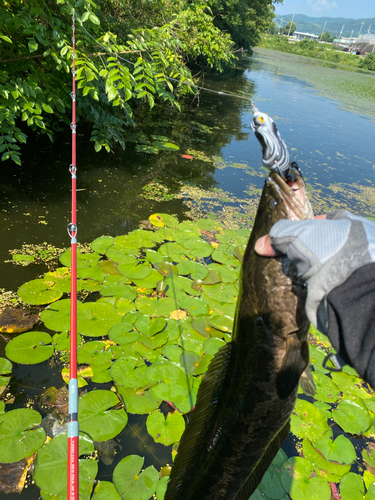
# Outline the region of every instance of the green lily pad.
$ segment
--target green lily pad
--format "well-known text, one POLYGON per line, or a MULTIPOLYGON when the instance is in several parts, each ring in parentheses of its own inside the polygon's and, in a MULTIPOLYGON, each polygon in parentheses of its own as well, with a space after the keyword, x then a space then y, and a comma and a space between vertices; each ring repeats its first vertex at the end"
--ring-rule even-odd
POLYGON ((121 278, 121 274, 118 269, 118 263, 113 261, 114 260, 104 260, 99 262, 98 266, 101 272, 101 273, 105 274, 104 279, 108 278, 108 276, 120 276, 121 278))
POLYGON ((182 400, 188 396, 192 389, 192 381, 190 375, 189 378, 181 365, 167 360, 161 360, 147 368, 146 377, 151 382, 157 382, 157 385, 153 386, 151 389, 157 399, 171 401, 182 400))
MULTIPOLYGON (((283 498, 285 494, 284 488, 282 487, 280 479, 280 472, 272 463, 265 473, 258 488, 260 489, 263 494, 267 496, 267 498, 271 498, 274 500, 278 500, 283 498)), ((260 498, 263 498, 261 494, 260 498)), ((251 496, 249 500, 252 498, 251 496)))
POLYGON ((8 358, 12 361, 22 364, 35 364, 43 362, 52 356, 54 349, 52 345, 46 345, 51 343, 51 336, 44 332, 33 331, 22 334, 12 339, 6 346, 5 351, 8 358))
POLYGON ((346 432, 352 434, 361 434, 371 427, 373 420, 363 401, 359 398, 354 398, 352 399, 345 399, 340 402, 336 409, 332 411, 332 419, 346 432))
POLYGON ((126 412, 122 409, 108 409, 119 404, 119 399, 113 392, 104 390, 94 390, 83 395, 79 400, 80 431, 88 433, 94 441, 104 441, 113 438, 121 432, 127 423, 128 418, 126 412))
POLYGON ((315 470, 321 475, 326 478, 328 482, 333 482, 337 483, 343 475, 350 471, 350 465, 345 465, 339 464, 329 461, 322 457, 320 453, 313 447, 309 440, 305 439, 303 441, 303 453, 304 457, 308 459, 314 466, 315 470))
POLYGON ((210 321, 210 325, 216 329, 224 332, 231 333, 233 328, 233 321, 234 323, 233 317, 232 317, 225 315, 215 315, 210 321))
POLYGON ((324 500, 330 500, 331 496, 331 489, 326 479, 320 476, 315 476, 311 477, 314 467, 307 459, 299 457, 292 457, 286 461, 282 467, 281 474, 281 482, 283 487, 289 494, 293 500, 311 500, 315 499, 324 500))
POLYGON ((146 365, 135 367, 138 363, 138 358, 134 357, 123 357, 116 360, 113 364, 111 368, 111 373, 112 377, 116 384, 124 387, 136 389, 142 388, 148 384, 148 380, 146 377, 146 373, 147 367, 146 365))
MULTIPOLYGON (((82 254, 77 247, 77 270, 82 268, 86 268, 91 266, 95 262, 99 261, 100 257, 97 253, 88 253, 82 254)), ((71 267, 71 247, 61 254, 59 259, 62 265, 69 268, 71 267)))
POLYGON ((207 231, 215 233, 223 230, 223 226, 221 224, 214 220, 210 219, 197 219, 196 224, 199 228, 204 230, 207 231))
POLYGON ((341 392, 337 385, 326 375, 321 373, 314 372, 312 375, 316 386, 316 393, 315 397, 317 400, 329 403, 334 403, 340 398, 341 392))
POLYGON ((152 271, 152 267, 148 264, 142 264, 138 265, 126 264, 120 263, 118 267, 119 271, 126 277, 131 280, 135 279, 136 280, 143 279, 150 275, 152 271))
POLYGON ((150 414, 147 418, 146 424, 148 433, 152 436, 155 442, 168 446, 179 441, 185 429, 185 422, 183 416, 177 411, 172 413, 168 413, 166 419, 161 411, 157 411, 150 414))
MULTIPOLYGON (((60 331, 66 331, 70 330, 70 299, 63 299, 51 305, 41 313, 41 319, 47 328, 51 330, 60 331)), ((79 311, 82 305, 82 303, 78 301, 77 304, 77 311, 79 311)))
POLYGON ((120 461, 113 471, 113 481, 123 500, 148 500, 155 493, 159 478, 159 474, 153 466, 149 466, 141 472, 145 459, 137 455, 129 455, 120 461))
POLYGON ((177 264, 178 271, 180 275, 191 275, 191 279, 203 279, 207 277, 208 273, 207 268, 203 265, 193 261, 189 260, 184 260, 177 264))
MULTIPOLYGON (((61 498, 67 498, 67 464, 68 442, 67 433, 61 433, 47 443, 39 450, 35 463, 35 468, 33 478, 38 487, 51 495, 61 495, 61 498)), ((79 496, 80 500, 89 500, 92 489, 98 470, 98 462, 89 458, 79 459, 79 496)), ((88 455, 94 453, 94 445, 91 439, 84 435, 79 435, 79 456, 88 455)))
POLYGON ((209 307, 205 301, 200 298, 190 297, 186 297, 186 298, 179 300, 179 304, 180 308, 188 312, 190 316, 194 317, 208 315, 209 313, 209 307))
POLYGON ((92 342, 87 342, 80 346, 77 351, 77 360, 80 365, 84 363, 92 365, 92 367, 102 367, 103 369, 108 368, 113 364, 111 362, 112 358, 112 354, 111 350, 106 350, 107 344, 102 341, 90 341, 92 342))
POLYGON ((327 418, 331 418, 332 417, 331 412, 331 407, 329 404, 319 401, 314 401, 313 405, 321 411, 327 418))
POLYGON ((295 405, 291 419, 291 432, 302 438, 307 438, 311 441, 321 438, 328 430, 329 428, 325 415, 313 405, 307 401, 298 398, 295 405))
POLYGON ((363 381, 359 378, 353 375, 348 374, 343 372, 332 372, 331 377, 334 382, 341 390, 346 396, 351 395, 363 399, 371 399, 372 395, 365 387, 363 381))
POLYGON ((160 262, 155 262, 154 265, 155 268, 161 275, 166 277, 179 274, 178 273, 178 268, 174 265, 164 261, 158 261, 160 262))
MULTIPOLYGON (((65 331, 65 332, 55 334, 52 338, 52 344, 55 350, 58 351, 69 351, 70 349, 70 335, 69 333, 65 331)), ((77 336, 77 346, 81 345, 82 338, 78 333, 77 336)))
POLYGON ((211 298, 219 302, 230 303, 237 303, 238 291, 233 284, 227 284, 223 285, 222 283, 211 285, 202 285, 202 289, 207 297, 211 298))
POLYGON ((153 146, 159 149, 169 151, 175 151, 181 149, 176 144, 168 142, 163 142, 155 141, 151 144, 153 144, 153 146))
POLYGON ((133 327, 126 323, 119 323, 111 327, 108 333, 109 338, 118 344, 131 344, 138 340, 139 336, 139 332, 133 330, 133 327))
MULTIPOLYGON (((203 281, 204 284, 207 285, 215 285, 213 284, 221 283, 222 279, 220 273, 212 269, 209 269, 208 275, 207 276, 203 281)), ((223 267, 225 266, 220 266, 223 267)))
POLYGON ((91 248, 92 248, 94 252, 101 254, 105 254, 106 250, 114 243, 115 240, 116 239, 110 236, 102 236, 100 237, 95 239, 91 244, 91 248))
POLYGON ((117 491, 113 483, 112 483, 108 481, 98 481, 97 485, 96 485, 92 499, 93 500, 121 500, 121 497, 117 491))
POLYGON ((107 335, 110 328, 114 325, 122 321, 122 315, 119 310, 114 307, 111 303, 105 301, 105 299, 101 299, 94 303, 89 303, 81 304, 81 306, 78 310, 77 317, 77 330, 80 334, 95 337, 107 335))
POLYGON ((117 386, 117 390, 123 399, 126 409, 127 413, 140 414, 148 414, 153 411, 157 409, 160 405, 161 401, 156 398, 153 393, 149 390, 139 389, 135 389, 127 387, 117 386))
POLYGON ((353 445, 349 439, 343 435, 339 435, 333 442, 329 436, 325 435, 320 439, 313 442, 314 447, 321 452, 326 459, 342 464, 351 464, 355 461, 356 457, 356 453, 353 445))
POLYGON ((8 359, 4 358, 0 358, 0 374, 7 374, 12 372, 12 364, 8 359))
POLYGON ((163 476, 159 481, 156 490, 156 499, 159 500, 164 500, 165 494, 167 489, 169 478, 169 476, 163 476))
POLYGON ((204 342, 203 348, 204 352, 208 354, 215 355, 218 350, 226 344, 227 343, 218 338, 211 338, 204 342))
POLYGON ((345 476, 343 476, 340 482, 340 492, 342 500, 363 500, 364 496, 364 485, 361 476, 352 472, 348 472, 345 476))
POLYGON ((238 269, 234 269, 234 268, 229 266, 217 264, 216 263, 212 263, 209 265, 209 269, 216 272, 220 275, 221 280, 225 283, 233 283, 239 279, 239 273, 238 269))
POLYGON ((46 436, 44 429, 40 428, 34 429, 41 424, 42 418, 40 414, 34 410, 26 408, 20 408, 0 414, 0 463, 14 463, 29 457, 38 450, 39 450, 44 443, 46 436))
POLYGON ((124 284, 118 283, 120 284, 105 285, 100 291, 101 295, 106 296, 114 296, 117 298, 123 298, 132 301, 136 298, 137 294, 131 286, 124 284))
POLYGON ((225 245, 219 245, 219 247, 213 251, 212 255, 211 256, 212 260, 216 261, 227 266, 231 266, 235 268, 239 266, 240 266, 240 262, 231 254, 228 254, 226 250, 227 250, 227 246, 225 245))
POLYGON ((149 219, 152 224, 157 227, 163 227, 176 228, 179 224, 178 220, 174 217, 168 214, 162 213, 157 213, 150 216, 149 219))
POLYGON ((36 279, 28 282, 20 286, 17 293, 22 299, 26 303, 34 305, 48 304, 57 300, 63 295, 63 291, 52 288, 56 285, 53 283, 51 288, 48 284, 44 279, 36 279))
POLYGON ((157 284, 161 279, 160 274, 156 269, 152 269, 151 273, 146 277, 142 279, 133 279, 133 283, 138 287, 149 289, 153 289, 156 288, 157 284))
POLYGON ((329 373, 328 369, 323 368, 323 362, 327 355, 325 351, 314 345, 310 345, 309 348, 309 353, 310 361, 314 366, 314 368, 315 372, 324 374, 329 373))

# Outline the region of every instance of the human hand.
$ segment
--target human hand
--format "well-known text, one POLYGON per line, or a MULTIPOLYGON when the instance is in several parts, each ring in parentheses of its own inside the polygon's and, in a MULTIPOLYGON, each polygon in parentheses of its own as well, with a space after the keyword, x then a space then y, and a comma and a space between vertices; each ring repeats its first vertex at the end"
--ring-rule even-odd
POLYGON ((313 220, 299 221, 283 220, 276 223, 272 228, 269 235, 264 236, 256 242, 255 249, 258 254, 270 257, 285 254, 295 263, 299 274, 307 283, 308 291, 306 306, 307 315, 310 321, 324 333, 328 331, 328 321, 326 299, 327 295, 335 288, 346 281, 353 271, 364 265, 375 261, 375 224, 367 219, 356 216, 347 211, 341 210, 317 217, 313 220))

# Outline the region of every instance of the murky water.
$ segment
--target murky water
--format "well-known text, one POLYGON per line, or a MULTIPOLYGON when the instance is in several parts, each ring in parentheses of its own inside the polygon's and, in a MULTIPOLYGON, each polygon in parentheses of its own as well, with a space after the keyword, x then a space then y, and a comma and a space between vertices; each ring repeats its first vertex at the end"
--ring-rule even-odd
MULTIPOLYGON (((220 193, 220 201, 217 205, 201 204, 199 209, 223 214, 233 206, 245 217, 252 211, 242 205, 262 187, 261 150, 250 128, 252 118, 250 100, 254 99, 259 109, 270 114, 275 120, 289 148, 293 160, 297 161, 311 188, 310 195, 316 212, 344 207, 363 215, 373 216, 375 199, 374 175, 375 169, 375 104, 365 95, 355 94, 342 90, 343 72, 314 65, 312 69, 293 56, 260 51, 249 61, 242 61, 240 67, 229 74, 205 79, 204 86, 214 90, 238 95, 238 97, 202 91, 200 99, 186 99, 184 115, 166 112, 155 116, 143 133, 164 135, 180 146, 180 152, 161 152, 157 155, 137 154, 130 143, 126 151, 116 149, 114 153, 95 153, 85 131, 78 126, 78 241, 89 242, 102 234, 119 235, 135 229, 141 220, 156 212, 176 214, 180 220, 187 217, 191 207, 182 196, 167 201, 157 201, 143 197, 145 185, 156 180, 174 195, 190 187, 209 193, 220 193), (335 100, 333 84, 336 80, 338 91, 335 100), (222 157, 224 162, 214 162, 211 157, 222 157), (187 153, 195 158, 191 160, 180 156, 187 153), (327 80, 327 95, 324 95, 324 80, 327 80)), ((70 130, 53 145, 41 139, 30 145, 24 154, 22 168, 12 164, 3 164, 0 179, 2 217, 0 221, 0 288, 16 291, 19 285, 47 270, 44 266, 19 267, 3 262, 9 258, 8 250, 26 244, 50 243, 60 248, 71 244, 65 228, 70 218, 70 130)), ((35 375, 33 367, 18 367, 11 389, 19 394, 13 407, 23 406, 28 397, 35 399, 51 381, 46 381, 39 364, 35 375)), ((374 84, 375 77, 350 73, 361 89, 374 84)), ((149 452, 160 456, 163 463, 167 460, 157 445, 149 452)), ((16 498, 34 498, 29 489, 16 498)), ((138 423, 134 422, 133 427, 127 427, 127 435, 136 432, 138 423)), ((104 480, 107 472, 104 467, 101 472, 104 480)), ((138 452, 145 454, 144 443, 138 452)), ((4 347, 0 345, 0 356, 4 347)))

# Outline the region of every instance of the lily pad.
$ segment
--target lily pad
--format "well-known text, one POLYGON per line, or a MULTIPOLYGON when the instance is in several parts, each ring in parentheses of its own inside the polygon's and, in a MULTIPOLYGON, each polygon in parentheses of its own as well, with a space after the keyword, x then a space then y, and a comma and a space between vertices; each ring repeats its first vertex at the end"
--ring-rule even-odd
POLYGON ((35 305, 47 304, 55 301, 59 299, 63 294, 63 292, 59 290, 53 289, 54 283, 51 288, 48 283, 43 279, 36 279, 28 282, 20 286, 17 293, 22 299, 25 303, 35 305))
POLYGON ((307 459, 299 457, 292 457, 285 462, 281 471, 281 482, 283 487, 289 494, 293 500, 312 500, 316 499, 323 500, 330 500, 331 496, 331 489, 326 479, 320 476, 315 476, 311 477, 314 469, 314 467, 307 459))
POLYGON ((141 472, 145 459, 137 455, 129 455, 120 461, 113 471, 113 481, 123 500, 148 500, 155 493, 159 478, 159 474, 153 466, 149 466, 141 472))
POLYGON ((91 248, 92 248, 94 252, 101 254, 105 254, 106 250, 113 244, 115 240, 113 237, 109 236, 102 236, 100 237, 95 239, 91 244, 91 248))
POLYGON ((113 392, 104 390, 94 390, 83 395, 79 400, 80 430, 87 433, 95 441, 104 441, 113 438, 121 432, 127 423, 128 418, 126 412, 122 409, 108 409, 119 404, 119 399, 113 392))
POLYGON ((349 439, 343 435, 339 435, 333 442, 328 436, 324 436, 319 440, 314 441, 313 445, 316 449, 320 451, 325 458, 332 461, 343 464, 351 464, 355 461, 356 457, 356 453, 353 445, 349 439))
POLYGON ((315 470, 321 475, 326 478, 328 482, 333 482, 337 483, 343 475, 350 471, 350 465, 345 465, 339 464, 329 461, 322 457, 320 453, 313 447, 309 440, 305 439, 303 441, 303 453, 304 457, 308 459, 314 466, 315 470))
POLYGON ((44 332, 33 331, 19 335, 10 341, 6 346, 5 351, 8 358, 13 361, 22 364, 36 364, 44 361, 51 357, 54 351, 54 347, 51 345, 46 345, 51 343, 51 336, 44 332))
POLYGON ((161 411, 157 411, 150 414, 147 418, 146 424, 148 433, 154 438, 155 442, 168 446, 179 441, 185 429, 185 422, 183 416, 177 411, 172 413, 168 413, 166 419, 161 411))
POLYGON ((168 214, 162 213, 157 213, 150 216, 149 219, 151 223, 152 224, 157 227, 163 227, 176 228, 179 224, 178 220, 174 217, 168 214))
POLYGON ((335 403, 340 397, 341 391, 335 383, 325 374, 313 372, 313 378, 315 383, 316 389, 316 393, 315 397, 317 400, 329 403, 335 403))
POLYGON ((372 395, 364 386, 363 380, 353 375, 342 372, 332 372, 331 377, 334 382, 341 390, 346 396, 351 395, 363 399, 371 399, 372 395))
POLYGON ((188 397, 192 389, 192 381, 190 376, 189 378, 181 365, 167 360, 161 360, 148 367, 146 374, 147 377, 150 382, 157 382, 157 385, 153 386, 151 389, 157 399, 171 401, 177 401, 188 397))
POLYGON ((307 401, 298 398, 291 418, 291 432, 302 438, 307 438, 311 441, 321 438, 329 429, 327 419, 323 413, 312 404, 307 401))
POLYGON ((135 389, 127 387, 117 386, 117 390, 123 399, 126 409, 127 413, 140 414, 148 414, 153 411, 157 409, 160 405, 161 401, 156 398, 153 393, 149 390, 139 389, 135 389))
POLYGON ((121 497, 117 491, 113 483, 112 483, 108 481, 98 481, 94 491, 94 496, 93 494, 92 500, 121 500, 121 497))
POLYGON ((12 463, 17 462, 24 458, 28 458, 40 448, 44 443, 46 436, 44 429, 35 427, 41 424, 42 418, 40 414, 34 410, 26 408, 21 408, 0 414, 0 463, 12 463))
MULTIPOLYGON (((38 487, 51 495, 61 495, 61 498, 66 498, 67 494, 67 464, 68 442, 67 433, 61 433, 47 443, 39 451, 35 463, 35 468, 33 478, 38 487)), ((80 500, 89 500, 92 489, 98 470, 98 462, 89 458, 81 458, 79 461, 79 496, 80 500)), ((94 453, 94 443, 85 435, 79 435, 79 456, 88 455, 94 453)))
POLYGON ((155 141, 151 144, 153 144, 153 146, 159 149, 169 151, 175 151, 181 149, 176 144, 168 142, 163 142, 155 141))
POLYGON ((135 146, 135 150, 139 152, 150 154, 156 154, 159 152, 159 148, 152 146, 142 144, 138 144, 135 146))
POLYGON ((227 284, 223 285, 222 283, 211 285, 202 285, 202 289, 207 297, 211 298, 219 302, 230 303, 237 303, 238 291, 233 284, 227 284))
POLYGON ((111 303, 105 301, 105 299, 102 299, 94 303, 89 303, 81 304, 81 306, 78 310, 77 317, 77 330, 79 334, 95 337, 103 336, 107 335, 110 328, 114 325, 122 321, 122 315, 119 310, 114 307, 111 303))
POLYGON ((0 332, 9 333, 22 333, 26 331, 31 329, 33 325, 37 323, 39 319, 38 315, 34 314, 30 314, 30 312, 19 308, 12 308, 8 307, 1 310, 0 315, 0 332))
POLYGON ((131 344, 138 340, 139 336, 139 332, 133 330, 133 327, 125 323, 118 323, 111 327, 108 333, 109 338, 118 344, 131 344))
POLYGON ((136 365, 138 365, 138 357, 121 357, 115 361, 111 368, 111 374, 115 383, 122 386, 136 389, 144 387, 148 384, 148 380, 146 377, 146 373, 147 365, 138 366, 136 369, 136 365))
POLYGON ((332 417, 337 424, 346 432, 352 434, 361 434, 371 427, 373 420, 363 401, 359 398, 354 398, 352 399, 345 399, 340 402, 336 409, 332 411, 332 417))
POLYGON ((340 492, 342 500, 362 500, 364 497, 364 485, 361 476, 352 472, 348 472, 345 476, 343 476, 340 482, 340 492))

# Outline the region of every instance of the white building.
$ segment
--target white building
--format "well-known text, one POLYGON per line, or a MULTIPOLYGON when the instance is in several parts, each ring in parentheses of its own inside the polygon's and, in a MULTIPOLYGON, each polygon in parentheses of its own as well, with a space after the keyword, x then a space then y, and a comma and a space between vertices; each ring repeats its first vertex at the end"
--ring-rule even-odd
POLYGON ((319 37, 316 35, 308 33, 299 32, 295 31, 294 34, 297 40, 298 41, 302 40, 306 38, 310 40, 318 40, 319 37))

